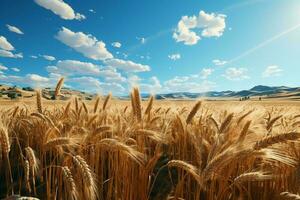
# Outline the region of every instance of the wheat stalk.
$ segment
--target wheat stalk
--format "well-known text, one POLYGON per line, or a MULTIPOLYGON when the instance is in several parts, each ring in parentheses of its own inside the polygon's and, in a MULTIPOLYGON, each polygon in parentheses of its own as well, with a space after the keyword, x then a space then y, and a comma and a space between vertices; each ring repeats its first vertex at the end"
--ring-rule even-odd
POLYGON ((57 138, 51 139, 45 143, 44 147, 45 149, 49 149, 53 148, 57 146, 68 145, 72 144, 72 142, 71 138, 67 137, 59 137, 57 138))
POLYGON ((138 88, 134 88, 133 91, 133 103, 135 114, 136 119, 140 122, 142 119, 142 114, 141 99, 140 95, 139 90, 138 88))
POLYGON ((150 113, 151 110, 153 106, 154 96, 151 96, 149 99, 148 104, 144 113, 145 113, 145 115, 150 113))
POLYGON ((36 97, 37 109, 39 113, 43 113, 42 100, 41 92, 39 89, 36 93, 36 97))
POLYGON ((194 106, 190 112, 186 119, 186 124, 190 124, 191 123, 193 118, 196 114, 200 107, 202 102, 200 101, 198 101, 194 106))
POLYGON ((100 97, 98 96, 96 99, 93 111, 94 111, 95 114, 97 112, 100 101, 100 97))
POLYGON ((81 177, 82 175, 84 185, 88 188, 89 195, 90 199, 97 199, 97 188, 95 179, 89 166, 86 162, 84 158, 83 158, 79 155, 77 155, 72 157, 73 159, 74 164, 75 164, 81 173, 81 177))
POLYGON ((111 95, 112 96, 110 92, 105 99, 105 100, 103 104, 102 110, 104 111, 106 108, 110 99, 111 99, 111 95))
POLYGON ((222 133, 226 132, 226 131, 229 126, 229 125, 233 118, 233 113, 232 113, 228 115, 223 122, 220 127, 219 132, 222 133))
POLYGON ((74 200, 78 198, 77 195, 76 185, 72 174, 70 170, 67 166, 63 166, 65 167, 62 167, 62 173, 63 179, 67 187, 68 191, 69 194, 70 192, 72 196, 72 200, 73 198, 74 200))
POLYGON ((63 77, 61 78, 60 79, 57 84, 56 86, 54 95, 55 99, 60 95, 60 92, 64 82, 64 78, 63 77))
POLYGON ((289 141, 296 140, 300 137, 300 133, 296 132, 290 132, 288 133, 280 134, 273 136, 271 136, 259 141, 255 144, 253 148, 256 150, 260 150, 261 149, 266 148, 275 144, 282 143, 289 141))
POLYGON ((107 150, 112 151, 117 151, 124 154, 125 155, 129 156, 133 160, 139 164, 142 165, 146 164, 145 163, 145 159, 144 155, 131 147, 115 139, 111 138, 104 138, 106 139, 102 139, 99 143, 99 145, 106 147, 108 147, 107 150))
POLYGON ((281 192, 280 194, 284 199, 295 200, 300 200, 300 195, 291 193, 289 192, 281 192))
POLYGON ((6 128, 4 128, 4 126, 0 124, 0 139, 1 149, 3 153, 6 157, 8 157, 10 150, 10 145, 12 144, 10 144, 8 132, 6 128))
POLYGON ((167 163, 168 168, 169 167, 176 167, 180 169, 182 169, 192 176, 198 183, 198 184, 202 185, 203 184, 203 180, 200 174, 198 169, 194 166, 186 162, 179 160, 172 160, 167 163))
POLYGON ((257 171, 256 172, 252 172, 244 173, 235 178, 234 181, 235 184, 240 184, 244 182, 257 181, 263 181, 268 180, 272 178, 273 178, 273 176, 265 172, 257 171))

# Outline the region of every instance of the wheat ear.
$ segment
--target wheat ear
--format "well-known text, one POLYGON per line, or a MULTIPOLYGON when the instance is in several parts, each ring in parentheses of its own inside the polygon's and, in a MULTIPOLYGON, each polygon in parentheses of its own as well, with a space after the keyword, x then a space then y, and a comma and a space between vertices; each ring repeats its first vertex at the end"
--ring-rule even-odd
POLYGON ((55 94, 54 95, 56 99, 60 94, 60 92, 64 82, 64 78, 63 77, 61 78, 60 79, 57 84, 55 90, 55 94))
POLYGON ((36 97, 37 109, 39 113, 43 113, 42 104, 42 99, 41 92, 39 89, 36 93, 36 97))
POLYGON ((104 101, 102 109, 105 110, 108 104, 109 100, 110 100, 112 95, 111 94, 110 92, 105 99, 105 101, 104 101))

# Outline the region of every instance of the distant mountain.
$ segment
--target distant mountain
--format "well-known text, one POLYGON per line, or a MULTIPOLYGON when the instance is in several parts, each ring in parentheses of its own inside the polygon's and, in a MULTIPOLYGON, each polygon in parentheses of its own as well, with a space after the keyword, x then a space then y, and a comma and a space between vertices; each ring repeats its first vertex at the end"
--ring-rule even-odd
MULTIPOLYGON (((156 99, 194 99, 202 97, 205 98, 239 98, 248 96, 251 97, 255 97, 274 98, 279 97, 277 98, 290 97, 295 97, 300 96, 300 87, 294 87, 278 86, 274 87, 261 85, 258 85, 248 90, 234 91, 227 90, 229 91, 211 91, 199 93, 181 92, 170 93, 162 94, 157 94, 155 95, 156 99)), ((142 94, 142 98, 147 98, 151 95, 147 94, 142 94)), ((128 96, 126 96, 122 98, 128 98, 128 96)))
MULTIPOLYGON (((182 100, 202 98, 214 99, 223 98, 231 98, 238 99, 244 97, 249 97, 256 98, 261 97, 265 99, 268 98, 282 98, 295 99, 300 100, 300 87, 294 87, 278 86, 274 87, 261 85, 258 85, 248 90, 234 91, 226 90, 228 91, 211 91, 198 93, 184 92, 179 92, 160 94, 156 94, 155 97, 157 99, 173 99, 182 100)), ((34 97, 35 93, 33 89, 28 87, 23 88, 4 86, 6 85, 0 85, 0 98, 7 98, 13 94, 17 97, 17 96, 21 96, 27 98, 34 97)), ((82 99, 91 100, 97 95, 67 88, 62 88, 61 93, 63 95, 59 99, 64 100, 70 99, 72 96, 76 96, 82 99)), ((43 88, 42 93, 44 98, 51 99, 54 93, 54 89, 48 88, 43 88)), ((150 94, 141 93, 143 99, 149 98, 150 94)), ((128 95, 124 96, 120 96, 115 98, 124 99, 129 99, 128 95)))

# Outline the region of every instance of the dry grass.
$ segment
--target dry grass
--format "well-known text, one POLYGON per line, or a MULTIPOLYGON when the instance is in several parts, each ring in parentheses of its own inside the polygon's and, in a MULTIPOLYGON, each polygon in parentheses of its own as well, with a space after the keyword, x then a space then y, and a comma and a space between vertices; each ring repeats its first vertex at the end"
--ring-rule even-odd
MULTIPOLYGON (((12 108, 1 108, 0 143, 0 198, 27 199, 31 196, 41 199, 60 199, 147 200, 180 199, 196 200, 243 199, 299 199, 300 185, 300 147, 299 143, 300 131, 299 107, 279 106, 259 106, 252 104, 216 107, 210 102, 200 101, 187 104, 181 101, 168 103, 158 102, 152 97, 147 101, 141 101, 139 89, 135 88, 131 94, 131 102, 115 101, 111 95, 102 98, 98 97, 93 103, 84 102, 76 98, 66 104, 55 99, 56 106, 50 108, 46 106, 49 102, 42 98, 38 91, 35 106, 26 106, 20 103, 12 108)), ((55 96, 59 96, 59 92, 63 82, 63 78, 58 84, 55 96)))

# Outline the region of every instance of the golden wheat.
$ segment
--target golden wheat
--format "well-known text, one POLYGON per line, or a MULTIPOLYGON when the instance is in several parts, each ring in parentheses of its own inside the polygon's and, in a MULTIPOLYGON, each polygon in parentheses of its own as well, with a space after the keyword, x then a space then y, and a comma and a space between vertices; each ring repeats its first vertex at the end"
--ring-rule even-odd
MULTIPOLYGON (((91 102, 77 97, 60 107, 49 108, 45 106, 51 101, 44 102, 40 90, 36 95, 36 103, 34 107, 17 105, 16 107, 0 110, 0 198, 31 199, 63 199, 144 200, 187 199, 191 200, 261 199, 299 199, 300 147, 300 128, 297 124, 300 108, 288 110, 278 106, 266 106, 259 110, 250 104, 246 108, 237 106, 219 109, 214 103, 198 101, 191 107, 179 101, 156 101, 152 95, 147 102, 143 102, 138 89, 134 88, 130 95, 131 102, 112 99, 111 93, 104 100, 100 109, 100 96, 91 102), (132 112, 128 112, 131 104, 132 112), (112 104, 108 106, 110 99, 112 104)), ((55 90, 61 89, 64 80, 59 80, 55 90)), ((56 91, 56 97, 61 93, 56 91)))

